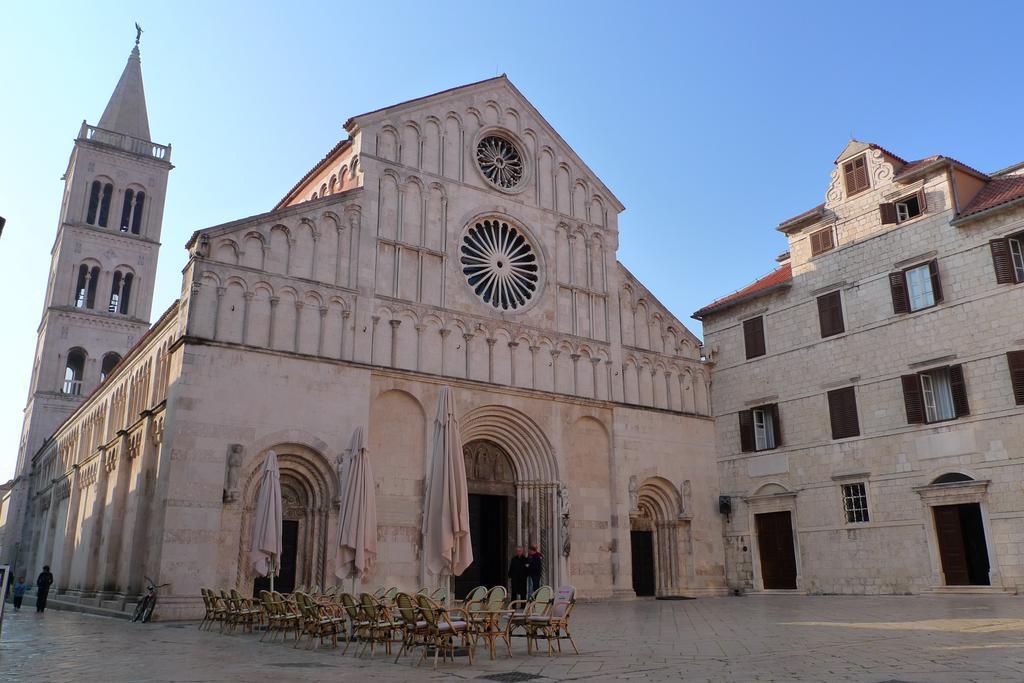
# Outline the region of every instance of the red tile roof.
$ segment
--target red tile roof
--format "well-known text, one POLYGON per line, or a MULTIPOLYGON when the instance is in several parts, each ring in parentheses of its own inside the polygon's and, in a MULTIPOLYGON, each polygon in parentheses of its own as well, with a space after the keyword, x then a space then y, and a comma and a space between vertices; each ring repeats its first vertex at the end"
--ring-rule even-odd
POLYGON ((328 161, 352 142, 351 137, 341 140, 294 185, 288 192, 273 208, 273 210, 279 209, 286 205, 292 198, 295 193, 304 183, 324 166, 328 161))
POLYGON ((792 278, 792 269, 790 263, 786 263, 777 269, 747 286, 731 294, 717 300, 695 312, 692 317, 699 320, 711 313, 718 312, 738 303, 766 293, 779 287, 788 285, 792 278))
POLYGON ((925 158, 909 162, 898 169, 895 175, 895 179, 899 179, 907 176, 931 164, 938 162, 945 162, 953 165, 961 170, 977 176, 982 179, 987 180, 990 176, 953 158, 942 155, 933 155, 925 158))
POLYGON ((1011 175, 994 178, 988 182, 966 206, 962 208, 961 212, 954 222, 958 222, 969 217, 991 210, 1014 201, 1024 199, 1024 176, 1018 175, 1011 175))
POLYGON ((805 221, 812 218, 817 218, 824 214, 825 204, 822 203, 798 215, 781 222, 778 227, 779 230, 786 230, 790 228, 801 224, 805 221))

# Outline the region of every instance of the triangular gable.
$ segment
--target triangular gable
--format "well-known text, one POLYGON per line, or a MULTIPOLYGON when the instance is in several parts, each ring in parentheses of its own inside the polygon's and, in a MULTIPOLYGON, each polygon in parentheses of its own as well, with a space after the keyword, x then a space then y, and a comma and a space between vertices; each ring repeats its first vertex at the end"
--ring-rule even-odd
POLYGON ((598 189, 615 205, 616 211, 620 212, 626 208, 536 108, 504 74, 497 77, 449 89, 430 95, 410 100, 352 117, 346 122, 345 126, 350 135, 354 135, 357 129, 393 117, 404 112, 434 107, 448 98, 465 95, 469 91, 485 92, 497 89, 503 89, 521 104, 524 109, 529 112, 560 147, 562 152, 577 165, 581 172, 585 173, 598 189))

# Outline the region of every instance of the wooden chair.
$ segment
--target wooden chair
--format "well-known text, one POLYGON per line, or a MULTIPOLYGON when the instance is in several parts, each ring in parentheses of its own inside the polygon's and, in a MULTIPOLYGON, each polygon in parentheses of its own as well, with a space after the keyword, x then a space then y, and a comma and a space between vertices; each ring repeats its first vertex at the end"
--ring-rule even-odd
POLYGON ((200 631, 205 627, 209 628, 215 620, 215 604, 209 590, 205 588, 201 588, 201 596, 204 604, 205 614, 198 627, 200 631))
POLYGON ((526 634, 529 653, 533 641, 544 639, 547 643, 549 657, 554 653, 553 643, 556 647, 561 654, 561 640, 568 639, 572 645, 576 654, 580 654, 569 628, 569 622, 575 602, 575 590, 573 586, 563 586, 559 590, 553 601, 550 609, 546 614, 529 617, 526 622, 526 634))
POLYGON ((262 624, 263 611, 261 607, 252 599, 241 596, 236 589, 230 589, 230 600, 232 604, 232 610, 234 614, 234 626, 240 625, 251 634, 254 628, 262 624))
MULTIPOLYGON (((468 619, 464 611, 460 609, 449 610, 427 596, 419 595, 417 599, 417 605, 425 623, 423 632, 425 645, 432 645, 434 649, 434 666, 436 670, 438 654, 443 654, 446 660, 449 656, 454 659, 457 638, 467 650, 469 664, 473 664, 473 649, 470 645, 472 635, 468 619)), ((419 663, 427 658, 427 647, 424 647, 419 663)))
POLYGON ((529 617, 546 615, 550 608, 554 595, 553 589, 546 585, 538 588, 528 600, 520 600, 512 601, 508 606, 512 613, 508 620, 506 630, 509 638, 514 637, 526 637, 526 624, 529 617), (517 634, 516 631, 523 631, 517 634))

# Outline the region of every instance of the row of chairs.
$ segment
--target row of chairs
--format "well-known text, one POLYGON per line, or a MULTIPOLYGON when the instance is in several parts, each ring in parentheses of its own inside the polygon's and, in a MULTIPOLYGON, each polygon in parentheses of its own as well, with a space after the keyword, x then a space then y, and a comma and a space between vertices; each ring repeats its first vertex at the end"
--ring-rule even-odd
POLYGON ((245 599, 235 590, 201 589, 206 612, 199 628, 209 630, 219 623, 221 632, 235 632, 240 626, 247 632, 266 627, 261 640, 293 637, 293 647, 299 647, 305 639, 309 650, 318 640, 321 647, 328 639, 336 648, 340 636, 345 638, 345 655, 353 643, 359 643, 354 654, 359 655, 369 651, 371 658, 379 645, 390 655, 393 643, 402 643, 395 662, 417 647, 421 648, 420 664, 433 651, 435 669, 438 657, 454 659, 457 649, 464 648, 471 664, 480 640, 486 640, 491 658, 495 658, 496 642, 503 641, 511 657, 511 637, 525 637, 531 654, 536 641, 546 640, 549 655, 561 650, 561 640, 569 640, 576 654, 580 654, 569 628, 569 621, 575 601, 575 590, 570 586, 563 587, 556 595, 549 586, 542 586, 527 600, 508 601, 505 587, 480 587, 470 592, 465 599, 446 606, 447 596, 444 590, 430 591, 422 589, 414 595, 398 591, 395 587, 355 596, 336 587, 314 592, 296 590, 289 594, 262 590, 258 600, 245 599))

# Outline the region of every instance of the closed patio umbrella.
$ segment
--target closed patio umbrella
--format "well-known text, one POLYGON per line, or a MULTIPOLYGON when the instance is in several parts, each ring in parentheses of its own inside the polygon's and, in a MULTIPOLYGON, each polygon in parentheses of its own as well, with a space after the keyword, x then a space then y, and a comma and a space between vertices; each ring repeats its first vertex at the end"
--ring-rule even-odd
POLYGON ((353 434, 350 446, 350 456, 340 503, 339 542, 336 554, 336 575, 340 578, 365 578, 375 562, 377 551, 377 522, 374 478, 371 465, 364 443, 362 427, 357 427, 353 434))
POLYGON ((446 386, 441 389, 435 421, 431 458, 429 462, 429 481, 426 493, 423 529, 425 559, 427 568, 434 574, 448 577, 460 575, 473 561, 469 521, 468 492, 461 437, 451 388, 446 386))
POLYGON ((271 450, 267 454, 262 471, 254 518, 252 538, 250 550, 250 559, 255 573, 260 576, 270 576, 270 590, 273 591, 274 577, 279 570, 282 541, 282 503, 279 471, 276 453, 271 450))

